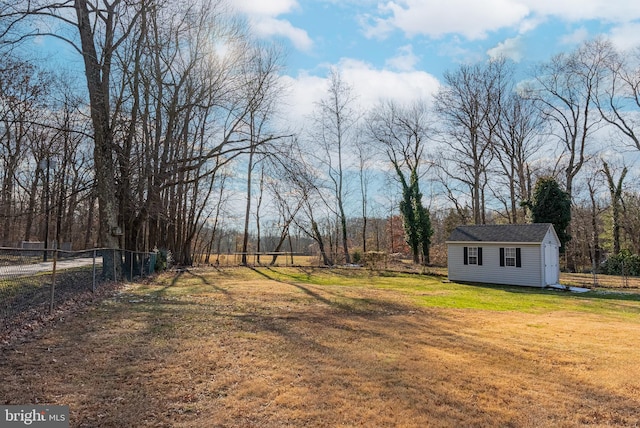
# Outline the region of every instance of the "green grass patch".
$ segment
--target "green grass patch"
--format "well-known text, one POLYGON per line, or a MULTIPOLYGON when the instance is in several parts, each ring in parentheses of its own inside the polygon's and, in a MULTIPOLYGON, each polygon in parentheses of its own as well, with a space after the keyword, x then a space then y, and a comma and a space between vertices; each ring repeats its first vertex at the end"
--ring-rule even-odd
POLYGON ((564 291, 515 286, 461 284, 443 281, 442 277, 406 273, 374 272, 363 269, 319 268, 235 268, 205 271, 186 271, 171 275, 162 275, 152 283, 136 287, 132 292, 141 296, 147 295, 148 303, 176 300, 188 301, 217 294, 226 294, 229 285, 238 282, 257 287, 268 287, 269 280, 294 286, 299 299, 324 303, 341 310, 365 311, 377 304, 357 295, 357 289, 364 289, 397 292, 419 307, 497 311, 512 311, 526 313, 541 313, 567 311, 637 318, 640 313, 640 294, 608 291, 593 291, 578 294, 564 291))
POLYGON ((515 311, 531 313, 542 313, 552 311, 572 311, 629 315, 633 316, 640 314, 640 295, 634 293, 593 291, 581 294, 530 287, 490 285, 474 285, 445 282, 440 277, 401 273, 386 272, 378 274, 363 270, 351 269, 309 269, 280 268, 276 269, 256 269, 259 274, 273 280, 321 286, 348 287, 368 287, 399 291, 411 297, 419 306, 455 309, 472 309, 498 311, 515 311))

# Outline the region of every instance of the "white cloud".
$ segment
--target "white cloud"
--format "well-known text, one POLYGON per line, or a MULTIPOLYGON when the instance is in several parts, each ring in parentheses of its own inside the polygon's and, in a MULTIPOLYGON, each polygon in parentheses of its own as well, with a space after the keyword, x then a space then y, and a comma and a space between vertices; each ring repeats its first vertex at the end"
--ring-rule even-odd
POLYGON ((567 34, 560 38, 559 43, 563 45, 567 45, 571 46, 573 45, 577 45, 589 38, 589 33, 587 29, 583 27, 577 29, 571 33, 567 34))
MULTIPOLYGON (((391 99, 403 103, 408 103, 418 99, 430 99, 440 86, 438 80, 433 76, 423 71, 394 71, 386 69, 376 69, 369 64, 358 60, 350 59, 342 59, 335 67, 339 70, 344 80, 352 87, 357 99, 356 103, 363 109, 369 109, 381 100, 391 99)), ((283 76, 283 82, 289 89, 285 101, 287 118, 286 122, 302 127, 314 110, 316 103, 326 96, 328 81, 326 76, 321 77, 302 73, 295 77, 283 76)))
POLYGON ((386 60, 386 65, 390 68, 399 71, 409 71, 414 70, 416 64, 419 62, 420 58, 414 54, 412 45, 406 45, 399 48, 397 55, 393 57, 386 60))
POLYGON ((241 12, 251 15, 276 16, 291 12, 299 7, 297 0, 270 0, 266 1, 244 0, 233 0, 232 4, 241 12))
POLYGON ((281 19, 277 19, 269 17, 261 17, 257 18, 253 17, 250 20, 252 27, 258 36, 262 37, 281 36, 289 39, 296 49, 303 51, 308 51, 312 49, 313 45, 312 39, 308 36, 307 32, 299 28, 294 27, 289 21, 281 19))
POLYGON ((632 1, 592 0, 521 0, 521 2, 532 10, 536 15, 549 16, 553 16, 566 21, 573 22, 584 20, 595 19, 613 22, 627 22, 636 19, 640 17, 640 2, 632 1))
POLYGON ((599 20, 612 23, 629 23, 640 18, 640 1, 583 0, 450 0, 445 2, 440 0, 391 0, 380 5, 376 13, 362 16, 361 22, 366 36, 384 38, 395 30, 403 31, 407 36, 424 35, 435 38, 451 34, 459 34, 469 40, 482 39, 490 32, 505 28, 517 28, 521 34, 532 30, 550 18, 572 23, 584 20, 599 20))
POLYGON ((519 34, 524 34, 534 30, 540 25, 544 23, 548 18, 541 16, 529 16, 521 21, 519 24, 519 34))
POLYGON ((529 14, 529 8, 519 2, 510 0, 450 0, 446 2, 435 0, 393 0, 380 7, 379 12, 380 17, 371 18, 372 23, 364 29, 367 35, 384 37, 390 30, 395 28, 399 29, 409 36, 421 34, 436 38, 451 33, 459 33, 471 40, 484 38, 487 32, 507 26, 515 25, 529 14))
POLYGON ((524 57, 522 41, 520 36, 516 37, 507 39, 490 49, 487 52, 490 58, 494 59, 499 58, 507 58, 512 60, 515 62, 519 62, 524 57))
POLYGON ((480 51, 474 49, 467 44, 466 44, 457 36, 453 36, 447 41, 438 45, 438 55, 444 57, 450 57, 455 63, 462 64, 471 64, 476 63, 485 59, 484 54, 480 51))
POLYGON ((284 75, 281 80, 287 89, 283 105, 285 111, 281 113, 288 125, 284 128, 297 127, 303 127, 304 123, 313 112, 315 103, 326 95, 328 80, 322 77, 310 75, 304 72, 295 77, 284 75))
POLYGON ((293 25, 287 20, 277 18, 281 15, 289 13, 299 8, 298 0, 272 0, 266 1, 244 0, 233 0, 232 5, 238 11, 246 15, 252 28, 259 37, 268 38, 274 36, 280 36, 289 39, 296 49, 303 51, 309 51, 313 46, 313 42, 306 31, 293 25))
POLYGON ((423 71, 396 71, 375 69, 371 65, 361 61, 350 59, 343 59, 338 66, 346 81, 350 83, 359 97, 359 104, 365 108, 369 108, 382 99, 391 99, 401 102, 406 103, 419 99, 429 99, 441 85, 435 77, 423 71))
POLYGON ((640 45, 640 23, 630 23, 621 25, 613 28, 609 35, 610 39, 619 50, 626 51, 632 49, 640 45))

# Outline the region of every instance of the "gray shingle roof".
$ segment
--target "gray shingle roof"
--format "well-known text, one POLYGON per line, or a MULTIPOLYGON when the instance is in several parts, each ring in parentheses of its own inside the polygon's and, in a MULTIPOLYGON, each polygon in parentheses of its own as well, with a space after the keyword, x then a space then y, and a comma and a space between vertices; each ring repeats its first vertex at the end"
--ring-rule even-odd
POLYGON ((460 226, 453 230, 447 241, 456 242, 471 242, 475 241, 482 242, 542 242, 548 230, 553 225, 550 223, 537 223, 533 224, 497 225, 482 225, 460 226))

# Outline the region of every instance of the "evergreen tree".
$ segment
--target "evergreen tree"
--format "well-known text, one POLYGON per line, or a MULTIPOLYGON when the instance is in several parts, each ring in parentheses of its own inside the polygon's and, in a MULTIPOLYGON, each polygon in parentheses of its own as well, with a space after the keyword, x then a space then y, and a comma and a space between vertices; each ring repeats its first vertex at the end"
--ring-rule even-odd
POLYGON ((552 223, 559 238, 561 243, 561 252, 565 252, 565 245, 571 238, 567 231, 571 218, 571 200, 569 194, 562 190, 554 178, 550 177, 543 177, 538 180, 534 189, 533 201, 529 204, 532 216, 533 223, 552 223))

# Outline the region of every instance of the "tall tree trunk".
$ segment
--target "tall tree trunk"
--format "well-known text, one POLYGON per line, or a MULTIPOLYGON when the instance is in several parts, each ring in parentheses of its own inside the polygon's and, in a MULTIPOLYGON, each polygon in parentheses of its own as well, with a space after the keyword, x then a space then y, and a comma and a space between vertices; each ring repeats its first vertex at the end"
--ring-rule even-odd
MULTIPOLYGON (((115 249, 120 248, 118 222, 118 209, 115 188, 116 170, 113 155, 114 150, 113 135, 109 118, 109 92, 112 40, 108 37, 113 37, 113 29, 108 27, 105 31, 108 35, 102 54, 103 64, 99 63, 97 51, 94 42, 94 34, 86 0, 75 0, 75 6, 81 43, 90 103, 90 110, 94 133, 94 158, 96 195, 98 199, 100 230, 100 246, 115 249)), ((121 275, 121 264, 117 260, 120 252, 114 251, 105 251, 103 258, 103 275, 109 280, 118 280, 121 275)), ((113 10, 107 10, 107 14, 114 14, 113 10)))
POLYGON ((2 192, 0 199, 0 207, 2 207, 0 214, 3 218, 2 232, 0 238, 0 245, 7 245, 9 244, 12 219, 12 200, 14 180, 13 177, 14 173, 13 168, 5 170, 3 179, 2 192))
POLYGON ((325 248, 324 241, 320 232, 316 220, 311 220, 312 227, 312 231, 316 241, 318 244, 322 259, 325 266, 332 266, 333 264, 332 260, 328 256, 325 248))
POLYGON ((37 185, 40 178, 40 172, 41 170, 37 167, 35 176, 30 188, 30 193, 27 212, 26 225, 25 223, 24 240, 28 242, 31 238, 32 234, 33 221, 35 216, 36 205, 37 185))
POLYGON ((92 231, 94 219, 95 205, 95 197, 93 189, 88 198, 87 205, 88 203, 87 224, 84 240, 84 248, 89 248, 90 246, 94 246, 94 242, 92 242, 92 235, 93 237, 92 231))
POLYGON ((241 260, 241 264, 247 266, 247 257, 249 234, 249 225, 251 205, 252 172, 253 166, 254 146, 252 146, 250 151, 249 156, 247 171, 247 193, 245 213, 244 226, 242 249, 241 260))
POLYGON ((592 239, 592 248, 593 254, 591 254, 593 269, 594 267, 594 273, 595 275, 595 270, 600 263, 600 248, 598 227, 597 222, 598 210, 598 206, 596 198, 596 190, 591 182, 587 183, 589 189, 591 204, 591 217, 592 239))
POLYGON ((264 165, 263 163, 261 170, 259 185, 259 195, 256 207, 256 243, 257 263, 260 264, 261 262, 260 258, 261 246, 261 225, 260 210, 262 205, 264 190, 264 180, 265 176, 264 165))

